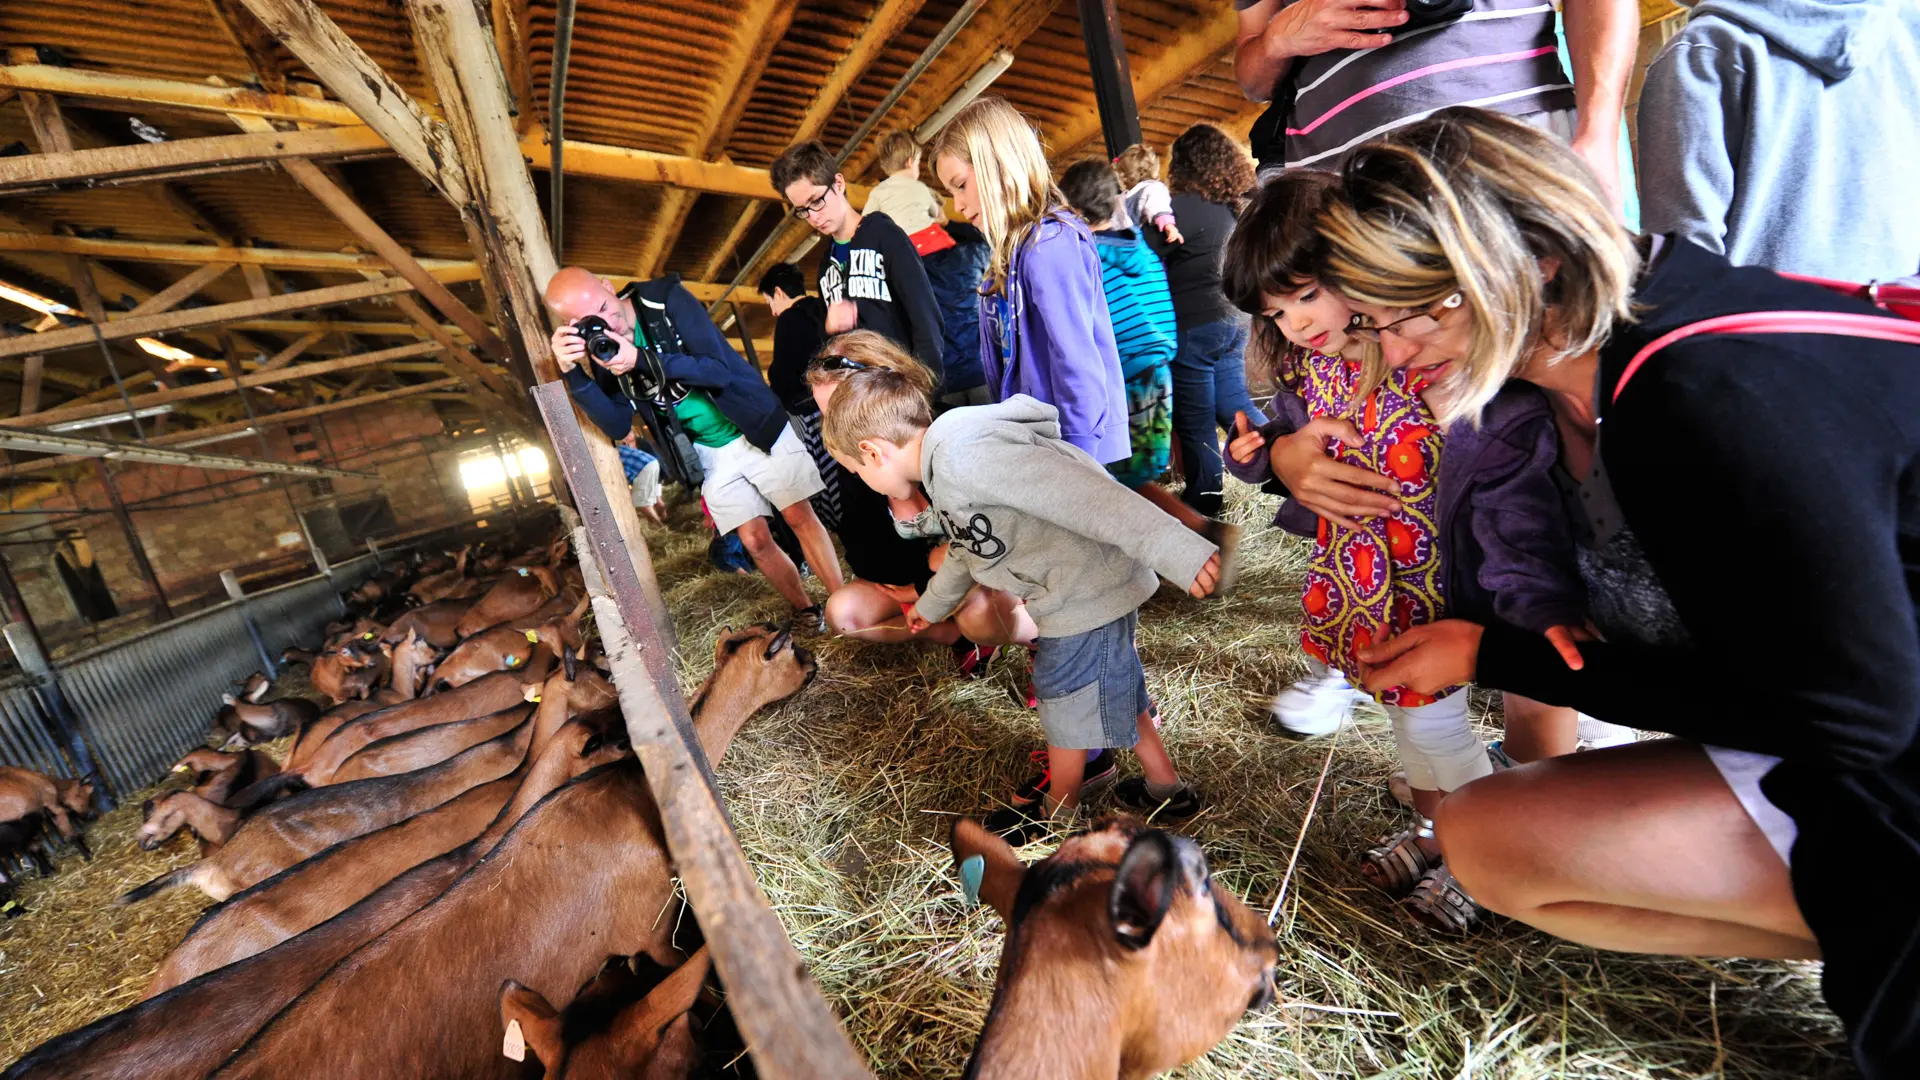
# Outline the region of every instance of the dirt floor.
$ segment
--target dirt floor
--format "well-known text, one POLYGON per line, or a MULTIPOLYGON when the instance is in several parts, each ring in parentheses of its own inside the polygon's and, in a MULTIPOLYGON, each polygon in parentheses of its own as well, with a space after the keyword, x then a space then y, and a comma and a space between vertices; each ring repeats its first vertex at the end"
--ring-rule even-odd
MULTIPOLYGON (((1415 927, 1353 873, 1351 857, 1401 820, 1384 792, 1393 750, 1383 717, 1376 713, 1340 739, 1280 915, 1280 1005, 1245 1019, 1215 1052, 1180 1077, 1605 1078, 1751 1077, 1772 1080, 1851 1076, 1836 1023, 1819 1003, 1816 965, 1639 957, 1578 948, 1497 920, 1466 939, 1440 939, 1415 927)), ((1012 694, 1024 675, 1019 657, 1002 656, 981 680, 954 679, 946 650, 815 639, 822 675, 806 692, 748 723, 719 770, 723 792, 761 883, 852 1038, 882 1077, 957 1077, 986 1011, 1003 937, 996 917, 963 907, 943 843, 951 814, 984 812, 1027 775, 1040 728, 1012 694)), ((1303 547, 1262 526, 1272 502, 1237 488, 1230 513, 1250 525, 1239 590, 1225 601, 1197 602, 1166 589, 1143 611, 1140 644, 1174 758, 1212 803, 1189 831, 1201 841, 1217 878, 1263 912, 1273 903, 1330 745, 1280 738, 1265 717, 1265 700, 1301 671, 1295 640, 1303 547)), ((186 889, 126 909, 107 906, 117 893, 195 857, 185 841, 153 854, 132 847, 139 799, 93 826, 94 862, 65 857, 60 876, 22 888, 30 914, 0 925, 0 1061, 131 1001, 202 904, 186 889)), ((687 685, 705 675, 718 628, 785 616, 785 606, 761 580, 711 571, 694 510, 679 508, 672 531, 653 530, 654 556, 683 644, 687 685)))

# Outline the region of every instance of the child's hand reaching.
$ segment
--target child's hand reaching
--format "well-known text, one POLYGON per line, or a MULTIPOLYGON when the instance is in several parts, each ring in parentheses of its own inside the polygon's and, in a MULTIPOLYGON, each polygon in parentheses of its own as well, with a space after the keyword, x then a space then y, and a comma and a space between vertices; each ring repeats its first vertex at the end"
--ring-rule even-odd
POLYGON ((1578 671, 1584 668, 1584 659, 1578 647, 1577 642, 1598 640, 1598 636, 1590 624, 1576 626, 1562 625, 1549 628, 1544 635, 1554 647, 1570 670, 1578 671))
POLYGON ((1256 456, 1267 443, 1266 437, 1258 431, 1251 428, 1250 423, 1243 410, 1235 413, 1234 431, 1236 435, 1229 444, 1228 451, 1233 460, 1242 465, 1249 464, 1254 461, 1256 456))
POLYGON ((1183 244, 1185 239, 1172 219, 1166 219, 1159 225, 1168 244, 1183 244))
POLYGON ((907 606, 904 610, 904 615, 906 626, 910 633, 917 634, 923 632, 932 625, 918 614, 916 605, 907 606))
POLYGON ((1188 589, 1189 594, 1197 598, 1204 598, 1212 594, 1218 586, 1221 565, 1220 556, 1217 552, 1211 555, 1198 574, 1194 582, 1188 589))

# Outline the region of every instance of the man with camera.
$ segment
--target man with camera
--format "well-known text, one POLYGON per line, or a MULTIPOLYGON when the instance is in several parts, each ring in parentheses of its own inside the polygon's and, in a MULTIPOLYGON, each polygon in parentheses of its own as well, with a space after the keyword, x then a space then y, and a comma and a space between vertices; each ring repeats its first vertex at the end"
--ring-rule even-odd
POLYGON ((628 436, 637 413, 652 432, 656 446, 675 459, 673 448, 690 443, 693 461, 679 464, 680 479, 695 483, 694 464, 708 512, 722 536, 735 531, 757 566, 811 628, 820 625, 820 608, 810 600, 795 565, 775 541, 767 517, 777 511, 797 536, 808 563, 830 593, 843 585, 836 552, 808 500, 824 487, 818 469, 799 438, 789 429, 784 408, 755 370, 734 351, 675 275, 631 284, 617 293, 608 282, 577 266, 560 270, 545 288, 545 300, 562 324, 551 337, 552 351, 575 402, 613 441, 628 436))
POLYGON ((1558 134, 1591 165, 1618 208, 1623 198, 1619 149, 1624 95, 1638 43, 1639 9, 1635 0, 1564 0, 1564 24, 1571 71, 1563 71, 1557 52, 1554 5, 1538 0, 1233 0, 1240 19, 1234 62, 1236 78, 1248 98, 1274 103, 1255 125, 1250 139, 1263 171, 1277 166, 1333 168, 1351 147, 1448 106, 1469 105, 1499 110, 1558 134))

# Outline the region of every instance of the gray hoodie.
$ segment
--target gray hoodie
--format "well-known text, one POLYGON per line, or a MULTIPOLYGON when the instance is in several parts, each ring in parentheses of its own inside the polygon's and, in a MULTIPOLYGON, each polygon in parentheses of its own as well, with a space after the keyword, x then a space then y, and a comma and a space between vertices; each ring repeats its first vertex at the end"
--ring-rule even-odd
POLYGON ((974 582, 1021 597, 1043 637, 1066 637, 1094 629, 1134 611, 1157 590, 1159 574, 1185 589, 1191 585, 1217 547, 1118 482, 1089 454, 1061 439, 1057 409, 1026 395, 1017 395, 995 405, 952 409, 933 421, 924 438, 922 453, 923 487, 946 529, 950 552, 917 603, 917 613, 932 623, 946 618, 962 601, 974 582))
POLYGON ((1920 41, 1920 4, 1912 0, 1707 0, 1695 6, 1687 25, 1649 66, 1638 108, 1642 211, 1645 230, 1678 234, 1743 265, 1856 281, 1897 279, 1920 271, 1920 266, 1920 41))

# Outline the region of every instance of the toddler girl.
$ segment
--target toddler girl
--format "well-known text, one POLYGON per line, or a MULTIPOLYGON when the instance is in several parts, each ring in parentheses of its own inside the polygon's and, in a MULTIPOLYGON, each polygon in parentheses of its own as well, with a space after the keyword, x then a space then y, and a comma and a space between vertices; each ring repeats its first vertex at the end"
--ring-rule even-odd
POLYGON ((1123 151, 1112 163, 1124 194, 1120 204, 1124 220, 1117 226, 1142 232, 1150 225, 1159 230, 1168 244, 1179 244, 1184 242, 1171 207, 1170 189, 1160 179, 1160 162, 1156 153, 1145 144, 1134 144, 1123 151))

